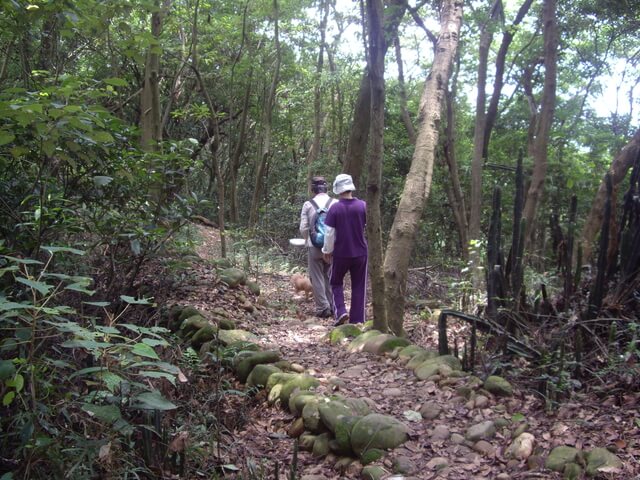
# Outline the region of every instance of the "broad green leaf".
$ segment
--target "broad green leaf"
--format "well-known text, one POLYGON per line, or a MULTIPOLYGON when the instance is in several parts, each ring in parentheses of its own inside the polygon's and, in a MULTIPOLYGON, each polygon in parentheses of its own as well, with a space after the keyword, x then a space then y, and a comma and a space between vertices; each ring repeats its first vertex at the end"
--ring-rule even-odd
POLYGON ((115 77, 111 77, 104 80, 105 83, 109 85, 116 86, 120 86, 124 87, 128 86, 128 82, 124 79, 115 77))
POLYGON ((10 387, 14 388, 16 392, 19 392, 23 389, 24 385, 24 377, 20 374, 19 373, 14 376, 14 378, 6 381, 5 384, 10 387))
POLYGON ((141 356, 148 358, 159 359, 159 358, 155 351, 150 346, 143 343, 138 343, 133 347, 132 352, 133 354, 141 356))
POLYGON ((35 308, 33 304, 23 304, 12 302, 5 302, 0 300, 0 311, 18 310, 21 309, 31 309, 35 308))
POLYGON ((4 131, 0 131, 0 146, 13 142, 15 138, 15 135, 11 133, 4 131))
POLYGON ((83 302, 84 304, 89 305, 100 307, 106 307, 110 305, 110 302, 83 302))
POLYGON ((90 134, 90 135, 93 140, 97 143, 112 143, 114 140, 113 136, 109 133, 105 131, 95 131, 90 134))
POLYGON ((112 326, 101 326, 99 325, 95 327, 96 330, 103 333, 114 335, 119 335, 120 331, 116 328, 112 326))
POLYGON ((174 374, 178 374, 180 370, 177 366, 170 364, 166 362, 154 362, 144 361, 142 362, 138 362, 134 363, 127 367, 128 368, 153 367, 155 367, 166 372, 174 374))
POLYGON ((13 389, 4 395, 2 401, 2 406, 6 406, 10 405, 15 397, 16 393, 13 389))
POLYGON ((89 290, 85 288, 87 286, 84 284, 78 283, 75 283, 68 285, 63 289, 68 290, 76 291, 78 292, 87 294, 91 296, 91 295, 95 294, 95 290, 89 290))
POLYGON ((39 261, 27 258, 23 259, 6 255, 2 255, 1 257, 6 258, 14 262, 29 265, 42 265, 43 263, 39 261))
POLYGON ((2 277, 5 273, 10 272, 17 271, 18 269, 19 268, 15 265, 13 265, 8 267, 2 268, 0 270, 0 277, 2 277))
POLYGON ((167 346, 168 342, 165 340, 152 339, 148 338, 145 338, 141 340, 143 343, 152 347, 159 346, 167 346))
POLYGON ((79 339, 67 341, 61 344, 62 347, 67 348, 85 348, 90 350, 94 349, 111 347, 113 344, 104 342, 99 342, 92 340, 82 340, 79 339))
POLYGON ((113 178, 108 176, 94 176, 93 179, 94 185, 100 187, 107 185, 113 181, 113 178))
POLYGON ((171 384, 175 386, 175 376, 166 372, 150 371, 139 371, 137 374, 141 376, 152 378, 165 378, 171 382, 171 384))
POLYGON ((134 407, 143 409, 166 410, 172 410, 177 408, 177 406, 165 398, 157 391, 150 392, 145 392, 140 394, 132 399, 133 401, 138 403, 134 407))
POLYGON ((55 253, 61 252, 70 253, 78 255, 85 255, 86 253, 85 251, 69 247, 55 246, 42 246, 41 249, 47 251, 52 254, 55 253))
POLYGON ((112 372, 108 371, 104 371, 96 375, 102 380, 109 391, 113 393, 117 390, 124 381, 124 379, 118 375, 112 372))
POLYGON ((26 279, 28 278, 18 277, 16 281, 36 290, 43 295, 47 295, 49 291, 53 288, 52 286, 42 282, 26 279))
POLYGON ((120 410, 117 406, 113 405, 103 405, 83 404, 82 407, 83 410, 93 415, 98 419, 104 422, 111 424, 122 418, 120 410))
POLYGON ((100 372, 104 370, 104 367, 100 366, 96 367, 90 367, 79 370, 75 372, 68 377, 69 379, 70 380, 76 377, 83 376, 89 374, 100 372))
POLYGON ((149 298, 135 299, 134 297, 122 295, 121 294, 120 299, 129 304, 146 305, 152 305, 151 298, 149 298))

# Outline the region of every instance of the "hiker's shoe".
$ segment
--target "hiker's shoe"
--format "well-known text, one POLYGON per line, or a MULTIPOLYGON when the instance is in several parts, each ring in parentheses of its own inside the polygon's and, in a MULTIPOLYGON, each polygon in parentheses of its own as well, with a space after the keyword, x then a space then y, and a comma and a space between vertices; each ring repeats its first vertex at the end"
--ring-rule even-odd
POLYGON ((317 317, 322 318, 328 318, 333 316, 333 313, 331 309, 330 308, 326 308, 326 309, 319 311, 316 314, 317 317))
POLYGON ((347 323, 349 320, 349 314, 347 313, 345 313, 341 315, 334 324, 333 326, 338 326, 347 323))

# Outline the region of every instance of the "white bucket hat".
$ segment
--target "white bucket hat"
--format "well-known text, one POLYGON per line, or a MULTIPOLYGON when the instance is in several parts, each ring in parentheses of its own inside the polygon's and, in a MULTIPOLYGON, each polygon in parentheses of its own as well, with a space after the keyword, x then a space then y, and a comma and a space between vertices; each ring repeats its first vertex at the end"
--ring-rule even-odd
POLYGON ((334 194, 338 195, 344 192, 349 191, 354 191, 356 190, 351 176, 347 174, 339 174, 335 179, 333 185, 333 190, 334 194))

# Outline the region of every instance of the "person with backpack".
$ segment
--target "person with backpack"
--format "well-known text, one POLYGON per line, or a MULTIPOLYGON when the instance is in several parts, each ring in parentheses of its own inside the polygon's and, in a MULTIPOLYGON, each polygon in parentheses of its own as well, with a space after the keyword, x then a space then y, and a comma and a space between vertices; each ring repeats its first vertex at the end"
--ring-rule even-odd
POLYGON ((326 231, 322 251, 326 262, 332 264, 330 279, 335 310, 335 326, 348 322, 356 324, 364 323, 365 318, 368 246, 365 236, 366 214, 366 202, 354 197, 355 187, 351 176, 347 174, 339 174, 333 184, 333 192, 339 196, 339 201, 334 204, 327 214, 325 219, 326 231), (351 281, 351 302, 349 312, 347 312, 345 304, 343 282, 348 271, 351 281))
POLYGON ((321 249, 324 243, 324 235, 325 229, 324 222, 326 215, 334 201, 327 193, 327 183, 325 178, 321 176, 314 176, 311 183, 311 190, 314 196, 309 200, 305 201, 302 207, 299 230, 306 243, 308 251, 308 272, 311 283, 316 308, 315 315, 321 318, 328 318, 332 317, 334 310, 333 298, 329 278, 331 266, 324 261, 321 249))

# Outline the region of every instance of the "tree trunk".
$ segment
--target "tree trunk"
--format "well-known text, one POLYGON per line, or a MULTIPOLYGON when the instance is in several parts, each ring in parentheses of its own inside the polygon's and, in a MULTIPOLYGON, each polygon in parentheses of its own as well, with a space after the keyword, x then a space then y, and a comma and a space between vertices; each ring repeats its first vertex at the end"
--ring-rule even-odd
POLYGON ((255 186, 250 210, 249 227, 253 228, 257 223, 259 205, 262 199, 266 173, 268 169, 268 160, 271 154, 271 134, 273 111, 275 107, 276 95, 276 91, 280 77, 280 70, 282 57, 280 44, 279 31, 279 8, 277 0, 273 0, 274 14, 274 38, 276 53, 276 57, 273 76, 269 91, 264 103, 264 108, 262 121, 263 125, 263 130, 260 153, 256 174, 255 186))
POLYGON ((383 252, 380 204, 381 200, 381 188, 384 145, 383 139, 384 133, 384 116, 385 94, 384 69, 385 43, 382 26, 383 16, 383 5, 382 0, 367 0, 369 35, 369 48, 368 69, 371 92, 371 150, 369 164, 369 173, 367 181, 367 234, 369 247, 368 268, 371 285, 374 328, 383 332, 387 332, 384 279, 382 267, 383 263, 383 252))
POLYGON ((209 126, 211 130, 210 138, 208 141, 212 165, 212 174, 216 179, 218 207, 217 215, 218 219, 218 227, 220 234, 221 242, 221 257, 226 259, 226 248, 225 221, 224 215, 225 209, 225 189, 224 180, 221 174, 218 156, 218 151, 220 144, 220 136, 217 112, 198 67, 199 56, 198 55, 198 33, 197 24, 198 18, 199 0, 195 0, 194 15, 192 30, 192 68, 196 76, 197 81, 206 103, 210 114, 209 121, 209 126))
POLYGON ((540 109, 540 113, 537 119, 532 146, 534 161, 533 170, 523 212, 523 217, 525 221, 525 245, 530 244, 533 237, 534 229, 533 224, 543 191, 547 167, 548 144, 552 122, 554 117, 556 91, 557 45, 556 0, 545 0, 543 7, 544 41, 544 63, 545 67, 544 84, 540 109))
POLYGON ((420 105, 418 135, 410 169, 405 184, 391 230, 384 263, 384 272, 388 320, 390 328, 397 336, 403 333, 405 297, 408 265, 415 243, 416 234, 430 188, 441 120, 442 107, 457 47, 462 19, 462 0, 443 0, 441 10, 441 28, 431 72, 427 78, 420 105))
POLYGON ((491 8, 490 16, 481 27, 477 80, 476 114, 475 118, 473 152, 471 174, 471 187, 469 225, 469 238, 478 240, 480 232, 480 223, 482 196, 482 169, 483 163, 482 150, 485 130, 486 108, 486 84, 488 65, 488 56, 493 36, 493 23, 496 19, 500 10, 501 0, 496 0, 491 8))
POLYGON ((504 76, 506 55, 511 44, 518 25, 521 23, 531 6, 534 0, 525 0, 519 10, 511 26, 504 31, 502 41, 497 54, 493 88, 492 94, 486 114, 484 135, 483 158, 488 158, 488 146, 492 130, 497 117, 498 106, 504 83, 504 76))
POLYGON ((416 132, 409 112, 407 106, 407 98, 402 58, 400 41, 397 35, 393 38, 395 50, 398 73, 399 97, 400 102, 401 116, 402 121, 405 126, 410 141, 412 145, 415 145, 416 137, 416 132))
MULTIPOLYGON (((605 181, 606 175, 600 186, 592 204, 589 214, 583 228, 580 241, 582 247, 583 263, 587 263, 590 261, 596 236, 601 226, 603 217, 607 189, 605 181)), ((631 140, 622 149, 615 157, 609 169, 608 174, 610 174, 614 189, 623 181, 629 169, 633 165, 636 158, 640 153, 640 129, 635 132, 631 140)))
MULTIPOLYGON (((446 117, 445 138, 443 144, 443 155, 449 174, 451 182, 449 187, 446 190, 453 213, 459 237, 461 257, 466 262, 468 259, 469 246, 468 235, 467 210, 464 196, 460 182, 459 173, 455 148, 455 112, 453 102, 457 95, 456 78, 458 73, 453 74, 452 85, 451 90, 447 89, 445 98, 446 112, 446 117)), ((459 67, 459 54, 456 69, 457 72, 459 67)))
POLYGON ((313 174, 314 164, 318 157, 320 149, 322 124, 323 124, 322 103, 322 73, 324 66, 324 59, 325 43, 327 19, 329 11, 329 4, 328 0, 322 0, 319 8, 322 12, 322 17, 319 28, 320 30, 320 42, 314 82, 314 119, 313 142, 307 156, 307 185, 309 190, 308 194, 311 195, 310 187, 313 174))
POLYGON ((154 4, 156 8, 152 14, 151 19, 151 33, 153 40, 147 51, 145 63, 145 70, 143 88, 141 95, 141 105, 140 122, 141 138, 140 140, 142 148, 150 151, 154 151, 158 148, 158 144, 162 139, 161 111, 159 85, 160 55, 156 52, 160 47, 159 39, 162 29, 163 20, 170 3, 170 0, 165 0, 161 8, 160 5, 160 0, 155 0, 154 4))
MULTIPOLYGON (((367 147, 371 121, 370 114, 371 94, 368 74, 365 70, 361 81, 355 106, 348 144, 342 171, 351 175, 357 187, 362 173, 367 147)), ((384 33, 385 37, 384 50, 385 56, 389 44, 388 40, 397 35, 397 30, 407 8, 406 0, 389 0, 384 17, 384 33)))
MULTIPOLYGON (((479 46, 479 55, 477 77, 477 89, 475 123, 474 127, 473 150, 471 169, 471 185, 468 239, 474 241, 480 239, 482 195, 483 151, 486 121, 486 88, 489 50, 493 39, 493 25, 502 10, 502 0, 495 0, 491 8, 489 16, 481 27, 479 46)), ((474 267, 472 271, 472 276, 474 287, 479 288, 482 282, 482 270, 478 268, 481 264, 481 252, 476 247, 470 251, 474 267)))

